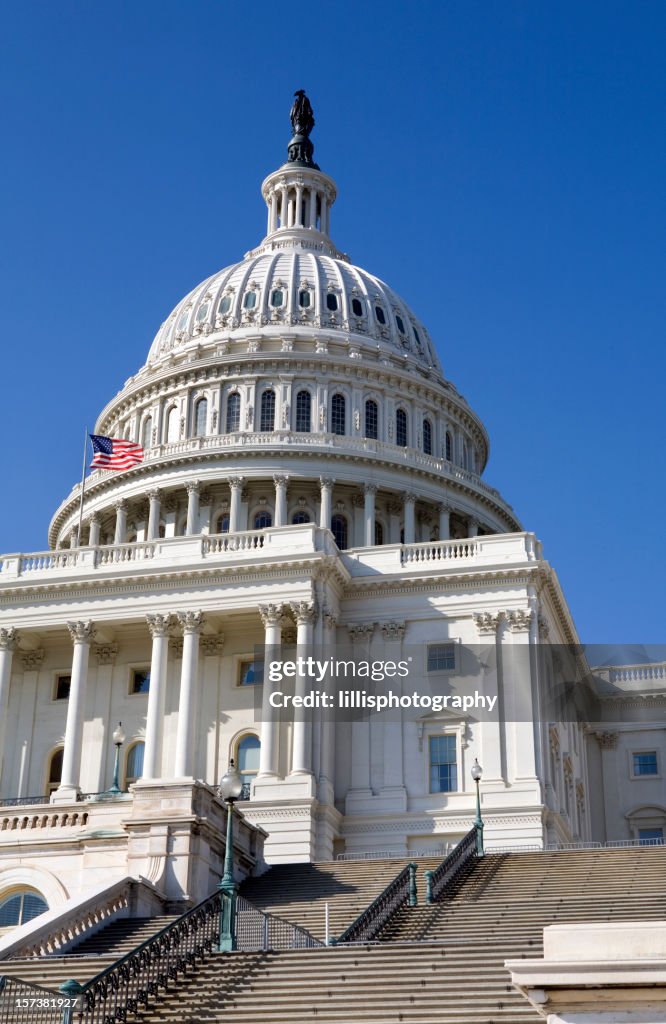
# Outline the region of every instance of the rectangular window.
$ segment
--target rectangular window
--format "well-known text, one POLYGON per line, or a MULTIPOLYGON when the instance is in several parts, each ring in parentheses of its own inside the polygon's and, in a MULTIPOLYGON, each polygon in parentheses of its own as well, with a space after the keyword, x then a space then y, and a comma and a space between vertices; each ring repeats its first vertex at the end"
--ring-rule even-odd
POLYGON ((457 791, 457 770, 456 737, 451 735, 430 737, 429 747, 430 751, 430 792, 452 792, 457 791))
POLYGON ((150 686, 150 668, 143 669, 132 669, 130 677, 130 694, 148 694, 150 686))
POLYGON ((663 828, 646 828, 638 830, 639 843, 642 845, 659 845, 663 844, 664 838, 664 833, 663 828))
POLYGON ((640 752, 632 754, 633 762, 633 776, 653 776, 658 775, 657 751, 649 751, 647 752, 640 752))
POLYGON ((57 674, 54 689, 54 700, 68 700, 70 694, 71 678, 71 674, 57 674))
POLYGON ((429 645, 427 655, 427 672, 452 671, 455 669, 455 644, 440 644, 436 645, 429 645))
POLYGON ((242 660, 239 665, 238 685, 244 686, 247 685, 259 685, 263 683, 262 670, 262 665, 252 660, 242 660))

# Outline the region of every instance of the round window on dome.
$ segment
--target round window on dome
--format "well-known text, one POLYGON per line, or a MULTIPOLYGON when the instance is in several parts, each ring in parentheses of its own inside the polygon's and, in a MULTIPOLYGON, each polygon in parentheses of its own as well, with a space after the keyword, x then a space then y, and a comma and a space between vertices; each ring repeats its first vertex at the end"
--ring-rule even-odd
POLYGON ((189 317, 189 310, 185 310, 180 316, 177 323, 177 331, 183 331, 186 329, 189 317))
POLYGON ((209 303, 204 303, 199 309, 197 313, 197 321, 202 322, 206 319, 209 309, 209 303))
POLYGON ((334 293, 328 292, 326 299, 326 305, 328 310, 335 313, 338 309, 338 301, 337 297, 334 293))
POLYGON ((243 302, 243 307, 248 310, 255 308, 257 299, 257 295, 255 291, 250 291, 245 294, 243 302))
POLYGON ((400 315, 396 315, 396 322, 398 329, 401 334, 405 334, 405 330, 404 323, 400 315))
POLYGON ((231 307, 232 298, 231 295, 225 295, 221 300, 218 307, 218 313, 221 315, 228 313, 231 307))
POLYGON ((274 289, 271 295, 271 307, 276 308, 281 307, 284 303, 284 292, 280 289, 274 289))
POLYGON ((386 324, 386 319, 384 311, 381 306, 376 306, 375 311, 376 317, 379 324, 384 325, 386 324))
POLYGON ((310 290, 304 289, 299 292, 299 304, 301 308, 309 308, 311 304, 311 295, 310 290))
POLYGON ((355 316, 359 317, 363 316, 364 312, 363 305, 360 299, 356 298, 352 298, 352 310, 355 316))

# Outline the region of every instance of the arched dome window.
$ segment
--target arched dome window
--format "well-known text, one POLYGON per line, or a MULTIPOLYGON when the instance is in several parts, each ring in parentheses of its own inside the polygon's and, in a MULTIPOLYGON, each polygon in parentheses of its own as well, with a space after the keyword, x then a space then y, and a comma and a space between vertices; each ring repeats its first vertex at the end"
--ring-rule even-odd
POLYGON ((218 308, 218 312, 220 315, 224 315, 228 313, 231 307, 232 299, 232 295, 224 295, 220 301, 218 308))
POLYGON ((425 454, 432 455, 432 426, 430 420, 426 418, 423 421, 423 450, 425 454))
POLYGON ((229 533, 230 519, 229 513, 223 512, 217 518, 215 527, 216 533, 220 534, 229 533))
POLYGON ((301 289, 299 292, 299 306, 302 308, 309 308, 311 304, 311 292, 307 289, 301 289))
POLYGON ((202 304, 197 312, 196 318, 198 323, 202 323, 207 317, 210 306, 209 302, 204 302, 206 303, 202 304))
POLYGON ((27 889, 13 892, 0 901, 0 928, 16 927, 24 924, 32 920, 49 909, 48 905, 41 895, 33 890, 27 889))
POLYGON ((331 520, 331 528, 337 547, 341 550, 348 548, 348 528, 347 519, 342 514, 334 514, 331 520))
POLYGON ((181 313, 176 328, 177 332, 182 332, 186 329, 189 317, 190 310, 188 309, 181 313))
POLYGON ((137 741, 129 747, 126 755, 125 782, 126 788, 141 778, 143 771, 143 766, 145 745, 143 741, 137 741))
POLYGON ((396 315, 396 322, 399 332, 404 335, 406 333, 404 323, 400 315, 396 315))
POLYGON ((47 779, 47 793, 49 795, 59 788, 62 772, 64 748, 60 748, 52 753, 49 763, 47 779))
POLYGON ((344 395, 337 393, 332 396, 331 402, 330 429, 331 433, 339 435, 344 435, 346 431, 346 400, 344 395))
POLYGON ((254 529, 266 529, 272 527, 272 516, 270 512, 266 511, 263 511, 256 514, 254 518, 254 529))
POLYGON ((260 422, 260 432, 271 432, 274 430, 275 416, 275 392, 271 389, 267 389, 262 394, 261 399, 260 422))
POLYGON ((202 398, 197 401, 195 408, 195 436, 205 436, 207 432, 208 406, 208 402, 206 398, 202 398))
POLYGON ((281 307, 284 303, 284 294, 283 289, 277 288, 272 291, 271 296, 271 305, 273 308, 277 308, 281 307))
POLYGON ((255 734, 247 734, 239 739, 236 746, 235 759, 236 764, 243 781, 244 787, 241 799, 249 799, 251 783, 258 773, 260 764, 260 740, 255 734))
POLYGON ((310 522, 310 517, 308 513, 300 511, 295 513, 292 518, 292 524, 295 525, 305 524, 310 522))
POLYGON ((326 298, 326 306, 329 311, 334 312, 338 311, 338 299, 336 294, 332 292, 328 292, 326 298))
POLYGON ((398 409, 396 412, 396 444, 401 447, 407 447, 408 441, 407 418, 406 412, 402 409, 398 409))
POLYGON ((375 546, 379 546, 383 545, 384 541, 384 535, 383 526, 381 522, 375 520, 374 529, 374 542, 375 546))
POLYGON ((309 391, 302 390, 297 393, 296 402, 296 423, 295 428, 297 432, 311 432, 311 396, 309 391))
POLYGON ((453 442, 451 433, 447 429, 445 437, 445 457, 447 461, 451 462, 453 458, 453 442))
POLYGON ((227 397, 226 430, 227 433, 235 433, 239 431, 240 427, 240 412, 241 398, 239 392, 233 392, 227 397))
POLYGON ((364 437, 372 439, 378 439, 378 405, 374 400, 370 399, 365 402, 365 422, 364 437))
POLYGON ((167 420, 166 439, 167 443, 173 443, 179 440, 179 414, 177 406, 172 406, 167 413, 167 420))
POLYGON ((248 291, 245 295, 243 301, 243 308, 247 310, 255 309, 257 300, 257 293, 254 291, 248 291))
POLYGON ((413 334, 419 351, 422 351, 422 344, 421 339, 419 333, 413 325, 413 334))
POLYGON ((364 307, 362 301, 356 297, 352 299, 351 305, 353 314, 357 317, 361 317, 364 316, 364 307))
POLYGON ((141 444, 144 450, 149 449, 152 445, 152 416, 147 416, 143 422, 141 430, 141 444))
POLYGON ((386 324, 386 317, 383 308, 378 305, 375 308, 375 312, 376 318, 379 324, 384 325, 386 324))

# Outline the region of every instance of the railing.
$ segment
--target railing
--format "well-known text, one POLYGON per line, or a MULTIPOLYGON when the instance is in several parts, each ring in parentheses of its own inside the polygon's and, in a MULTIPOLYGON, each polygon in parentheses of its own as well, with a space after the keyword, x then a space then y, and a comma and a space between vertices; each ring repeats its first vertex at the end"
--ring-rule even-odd
POLYGON ((236 903, 236 940, 238 949, 244 951, 259 951, 297 949, 323 947, 323 943, 306 930, 290 922, 275 915, 267 913, 254 906, 242 896, 238 896, 236 903))
POLYGON ((64 1024, 73 1018, 68 1012, 71 1008, 80 1006, 80 1000, 75 996, 68 996, 63 993, 57 993, 12 977, 0 976, 0 1024, 64 1024))
POLYGON ((230 551, 236 551, 255 550, 263 547, 265 542, 265 535, 263 531, 256 531, 252 532, 205 536, 202 541, 202 555, 223 553, 230 551))
POLYGON ((370 941, 376 937, 403 906, 408 903, 413 907, 417 903, 416 883, 417 864, 410 863, 395 877, 383 891, 334 942, 334 944, 350 943, 370 941))
MULTIPOLYGON (((395 851, 376 851, 367 851, 347 852, 339 854, 335 857, 335 861, 351 861, 381 859, 402 859, 406 855, 395 851)), ((429 850, 409 851, 408 856, 414 859, 440 857, 448 853, 451 844, 447 844, 429 850)))
POLYGON ((474 826, 435 870, 425 872, 426 886, 426 902, 431 903, 435 901, 462 871, 466 870, 478 856, 478 849, 477 826, 474 826))
POLYGON ((49 804, 50 800, 49 795, 42 795, 39 796, 8 798, 0 797, 0 807, 27 806, 41 804, 49 804))
POLYGON ((401 560, 402 564, 470 559, 476 556, 478 549, 478 543, 473 540, 441 541, 429 542, 404 546, 401 550, 401 560))
POLYGON ((20 831, 47 828, 85 826, 88 821, 88 812, 59 811, 19 816, 9 816, 0 814, 0 832, 11 831, 20 831))

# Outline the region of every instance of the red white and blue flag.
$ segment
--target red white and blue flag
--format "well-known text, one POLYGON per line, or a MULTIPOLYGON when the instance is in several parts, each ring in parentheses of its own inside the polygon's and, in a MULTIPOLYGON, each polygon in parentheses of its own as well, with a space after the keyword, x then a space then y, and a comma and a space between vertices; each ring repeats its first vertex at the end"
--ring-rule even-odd
POLYGON ((95 435, 90 435, 94 453, 90 468, 99 468, 109 470, 126 470, 142 462, 144 457, 144 452, 142 446, 134 442, 128 440, 95 435))

